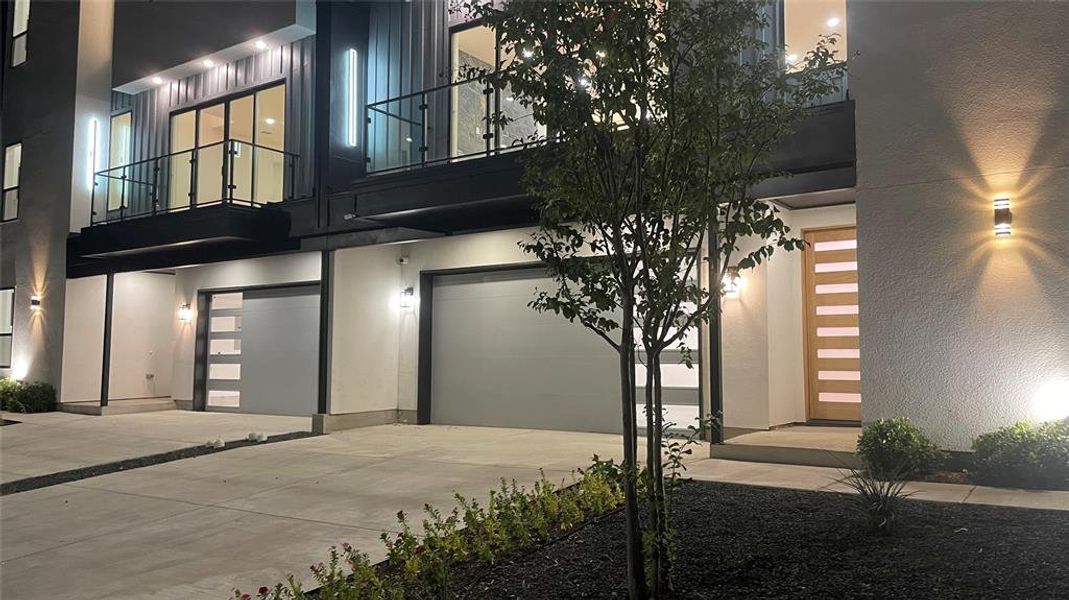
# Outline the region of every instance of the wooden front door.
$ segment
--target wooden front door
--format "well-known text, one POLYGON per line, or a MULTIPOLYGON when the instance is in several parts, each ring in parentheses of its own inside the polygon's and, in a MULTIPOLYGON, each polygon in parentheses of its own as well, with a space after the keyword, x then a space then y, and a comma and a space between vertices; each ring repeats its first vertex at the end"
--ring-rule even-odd
POLYGON ((855 227, 839 227, 805 231, 804 278, 807 391, 808 419, 815 420, 860 421, 861 413, 858 298, 857 239, 855 227))

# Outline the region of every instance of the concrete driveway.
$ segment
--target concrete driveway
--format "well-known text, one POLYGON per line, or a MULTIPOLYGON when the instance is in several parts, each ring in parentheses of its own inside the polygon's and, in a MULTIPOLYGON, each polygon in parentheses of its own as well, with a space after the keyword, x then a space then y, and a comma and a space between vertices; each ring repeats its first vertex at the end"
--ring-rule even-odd
POLYGON ((228 598, 234 585, 253 592, 260 585, 270 585, 292 572, 308 582, 308 565, 323 560, 330 545, 348 541, 381 560, 380 532, 394 528, 397 510, 419 514, 425 502, 444 507, 452 504, 454 490, 468 496, 483 496, 503 478, 532 483, 543 468, 550 479, 568 478, 572 469, 589 463, 591 456, 618 457, 620 441, 616 435, 469 427, 387 425, 218 453, 0 497, 0 595, 6 600, 42 598, 153 598, 157 599, 228 598))
POLYGON ((217 438, 227 441, 243 439, 251 432, 263 432, 269 435, 311 430, 311 418, 184 411, 169 411, 101 417, 57 412, 30 414, 3 413, 3 418, 18 421, 17 425, 0 427, 0 481, 5 482, 197 446, 217 438))

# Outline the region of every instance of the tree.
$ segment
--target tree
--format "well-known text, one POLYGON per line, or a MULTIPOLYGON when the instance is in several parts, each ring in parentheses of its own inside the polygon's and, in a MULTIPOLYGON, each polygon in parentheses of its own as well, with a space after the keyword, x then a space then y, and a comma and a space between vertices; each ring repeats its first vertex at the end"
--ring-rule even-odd
MULTIPOLYGON (((497 32, 504 59, 492 70, 475 74, 529 110, 550 135, 523 155, 525 189, 540 202, 541 227, 521 246, 546 264, 556 288, 539 291, 530 304, 537 310, 555 313, 594 332, 618 353, 619 365, 629 595, 632 599, 662 596, 670 586, 672 539, 662 455, 665 428, 660 363, 664 350, 679 347, 687 356, 686 330, 718 316, 721 282, 735 258, 739 269, 753 268, 778 250, 801 249, 803 242, 792 237, 774 206, 752 196, 755 185, 777 174, 769 165, 770 156, 815 99, 833 92, 839 71, 833 52, 834 38, 825 38, 789 72, 779 51, 766 45, 757 34, 769 27, 764 5, 747 0, 709 0, 689 2, 665 0, 511 1, 499 5, 474 1, 463 7, 497 32), (645 470, 639 472, 636 363, 638 351, 645 355, 645 470), (699 285, 698 273, 708 265, 700 250, 704 239, 716 269, 710 286, 699 285), (737 257, 741 239, 757 240, 756 248, 737 257), (645 525, 640 517, 640 504, 646 508, 645 525)), ((507 137, 515 117, 496 113, 493 125, 507 137)))

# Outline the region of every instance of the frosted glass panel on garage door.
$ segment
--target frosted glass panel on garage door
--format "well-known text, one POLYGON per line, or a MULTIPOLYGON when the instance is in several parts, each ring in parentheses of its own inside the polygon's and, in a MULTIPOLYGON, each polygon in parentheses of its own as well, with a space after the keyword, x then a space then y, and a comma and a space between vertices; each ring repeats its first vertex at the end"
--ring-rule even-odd
POLYGON ((433 297, 431 422, 440 423, 601 432, 620 432, 619 379, 617 358, 609 346, 590 332, 553 314, 540 314, 527 306, 536 288, 551 289, 553 285, 540 269, 482 274, 440 276, 435 279, 433 297))

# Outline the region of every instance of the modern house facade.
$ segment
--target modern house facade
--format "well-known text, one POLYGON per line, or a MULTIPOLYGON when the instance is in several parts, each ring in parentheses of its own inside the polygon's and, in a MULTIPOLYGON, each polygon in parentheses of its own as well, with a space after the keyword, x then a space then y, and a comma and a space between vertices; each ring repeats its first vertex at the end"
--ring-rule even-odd
MULTIPOLYGON (((52 382, 66 409, 105 413, 125 402, 193 410, 310 415, 322 431, 391 421, 616 432, 619 426, 614 357, 593 334, 526 306, 546 274, 519 246, 537 222, 536 207, 520 186, 522 148, 510 142, 540 129, 508 96, 461 77, 463 65, 492 64, 501 53, 492 31, 450 10, 445 1, 260 2, 148 3, 12 1, 6 5, 3 80, 4 220, 0 227, 0 332, 0 375, 52 382), (509 112, 513 131, 486 127, 493 111, 509 112)), ((793 176, 769 180, 754 192, 775 202, 793 231, 811 243, 805 252, 783 253, 745 275, 739 290, 724 299, 721 324, 691 332, 697 366, 663 365, 670 417, 681 424, 722 411, 726 436, 801 423, 855 424, 889 416, 909 416, 947 448, 966 449, 974 435, 1013 421, 1069 416, 1069 250, 1062 243, 1069 224, 1069 111, 1068 6, 1055 3, 941 3, 782 0, 770 6, 768 41, 790 55, 803 53, 821 34, 839 33, 849 72, 839 94, 816 105, 773 160, 793 176), (1009 236, 995 236, 994 221, 1010 226, 1009 236)))

